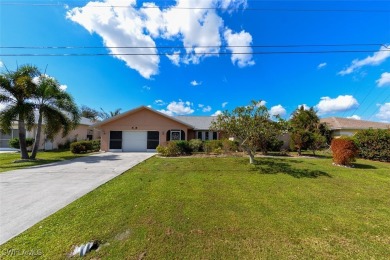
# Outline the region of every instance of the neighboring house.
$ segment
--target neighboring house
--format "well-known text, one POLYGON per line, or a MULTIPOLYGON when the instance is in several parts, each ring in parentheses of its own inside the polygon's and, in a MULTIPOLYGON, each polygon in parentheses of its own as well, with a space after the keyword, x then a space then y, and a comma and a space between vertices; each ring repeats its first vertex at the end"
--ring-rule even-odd
MULTIPOLYGON (((73 142, 74 141, 98 139, 101 137, 99 131, 91 127, 94 123, 89 119, 85 118, 81 118, 80 122, 76 129, 70 131, 67 136, 63 137, 61 133, 57 134, 52 140, 48 140, 43 132, 41 136, 41 141, 39 147, 40 150, 49 150, 58 149, 59 145, 64 144, 69 141, 73 142)), ((9 144, 9 140, 13 138, 18 138, 18 133, 19 133, 16 121, 12 126, 12 130, 10 134, 5 134, 0 129, 0 150, 6 150, 10 149, 9 144)), ((32 130, 26 132, 26 137, 31 138, 35 138, 36 132, 36 127, 34 126, 32 130)), ((37 114, 36 116, 36 123, 37 121, 37 114)), ((44 129, 44 123, 43 126, 44 129)))
POLYGON ((353 119, 334 117, 327 118, 322 118, 320 123, 326 123, 330 129, 333 137, 337 138, 343 136, 353 136, 357 131, 367 129, 390 129, 390 123, 384 123, 353 119))
POLYGON ((154 151, 159 144, 164 144, 168 141, 173 140, 189 140, 197 138, 204 140, 211 140, 219 138, 219 133, 208 130, 214 117, 177 116, 175 117, 164 114, 145 106, 139 107, 103 121, 97 123, 93 126, 101 131, 101 150, 106 151, 141 152, 154 151))

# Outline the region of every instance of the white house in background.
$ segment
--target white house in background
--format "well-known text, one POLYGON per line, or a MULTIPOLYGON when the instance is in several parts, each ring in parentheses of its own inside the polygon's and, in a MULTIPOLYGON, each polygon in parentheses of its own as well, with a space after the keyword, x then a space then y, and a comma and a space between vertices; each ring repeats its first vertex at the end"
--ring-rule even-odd
MULTIPOLYGON (((39 150, 51 150, 58 149, 59 145, 66 143, 68 141, 78 141, 85 140, 100 139, 100 131, 91 127, 95 122, 89 119, 85 118, 81 118, 79 125, 75 129, 70 131, 68 135, 62 138, 62 133, 57 134, 52 141, 48 139, 43 132, 41 136, 41 140, 39 146, 39 150)), ((10 134, 6 134, 0 130, 0 150, 13 150, 9 146, 9 140, 16 137, 17 139, 19 133, 16 121, 12 126, 12 130, 10 134)), ((36 132, 36 126, 34 126, 32 130, 27 132, 25 137, 31 138, 35 138, 36 132)), ((36 116, 36 124, 37 122, 37 114, 36 116)), ((43 127, 44 129, 44 122, 43 127)))
POLYGON ((390 123, 385 123, 353 119, 336 117, 331 117, 325 118, 320 119, 320 123, 326 123, 331 131, 332 137, 337 138, 343 136, 353 136, 356 132, 360 130, 373 129, 390 129, 390 123))

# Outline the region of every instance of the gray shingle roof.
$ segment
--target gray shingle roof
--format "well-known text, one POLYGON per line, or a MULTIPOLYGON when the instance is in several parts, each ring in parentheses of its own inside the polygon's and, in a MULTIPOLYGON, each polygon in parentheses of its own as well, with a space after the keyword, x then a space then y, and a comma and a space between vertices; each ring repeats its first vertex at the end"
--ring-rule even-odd
POLYGON ((185 123, 193 126, 194 128, 194 130, 209 130, 211 123, 216 117, 212 116, 174 116, 174 118, 185 123))
POLYGON ((324 118, 320 120, 321 122, 326 123, 327 123, 331 130, 342 129, 367 129, 371 128, 376 129, 389 129, 390 127, 390 123, 384 123, 376 122, 361 120, 352 119, 335 117, 330 117, 328 118, 324 118))

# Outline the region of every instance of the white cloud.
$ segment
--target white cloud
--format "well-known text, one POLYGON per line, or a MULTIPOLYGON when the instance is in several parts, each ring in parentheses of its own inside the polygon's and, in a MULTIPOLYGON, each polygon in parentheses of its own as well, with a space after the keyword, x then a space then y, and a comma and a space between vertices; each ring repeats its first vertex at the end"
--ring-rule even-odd
POLYGON ((346 118, 350 119, 361 120, 361 117, 357 115, 353 115, 349 117, 346 118))
POLYGON ((185 102, 181 100, 178 101, 174 101, 170 102, 166 108, 167 109, 158 110, 161 112, 171 116, 180 115, 188 115, 193 113, 194 111, 194 109, 192 107, 192 103, 188 101, 185 102))
POLYGON ((202 82, 198 82, 195 80, 194 80, 189 83, 193 86, 197 86, 202 85, 202 82))
POLYGON ((389 72, 385 72, 381 74, 381 78, 376 81, 378 87, 390 86, 390 74, 389 72))
POLYGON ((151 35, 145 33, 144 28, 144 21, 142 20, 140 11, 135 9, 136 0, 115 1, 111 0, 107 0, 104 2, 89 2, 83 7, 73 8, 67 12, 67 18, 81 25, 91 33, 95 33, 102 37, 104 45, 108 48, 110 53, 115 57, 125 62, 127 66, 139 72, 143 77, 148 78, 154 75, 158 74, 158 66, 160 59, 157 53, 156 45, 151 35), (123 46, 140 46, 149 48, 137 49, 130 49, 116 48, 123 46), (114 5, 122 7, 107 8, 106 5, 114 5), (148 54, 146 55, 123 55, 128 53, 135 54, 148 54))
POLYGON ((350 74, 364 66, 370 66, 379 65, 384 62, 384 61, 390 57, 390 52, 386 47, 382 46, 378 52, 376 52, 371 56, 369 56, 364 59, 360 60, 356 59, 352 61, 351 65, 338 73, 340 75, 345 75, 350 74))
POLYGON ((3 68, 4 66, 4 64, 1 60, 0 62, 0 68, 3 68))
POLYGON ((155 99, 154 104, 161 106, 165 105, 166 104, 163 100, 159 99, 157 100, 156 101, 155 99))
POLYGON ((229 102, 223 102, 222 104, 222 108, 225 108, 228 103, 229 102))
POLYGON ((243 30, 238 33, 233 33, 231 29, 226 28, 224 34, 224 38, 228 45, 227 49, 232 52, 231 60, 233 64, 237 64, 241 68, 254 65, 256 63, 251 59, 253 58, 252 51, 251 45, 252 41, 252 37, 250 33, 246 32, 243 30), (246 46, 244 47, 233 47, 235 46, 246 46), (241 53, 243 54, 236 54, 241 53))
POLYGON ((379 106, 379 111, 376 115, 376 117, 384 121, 390 121, 390 103, 386 103, 384 104, 379 106))
POLYGON ((304 110, 308 110, 311 108, 305 104, 301 104, 301 105, 298 105, 298 109, 301 108, 302 105, 304 107, 304 110))
POLYGON ((257 107, 262 106, 266 106, 266 104, 267 102, 263 100, 259 102, 256 104, 257 107))
POLYGON ((317 68, 318 69, 325 68, 323 67, 327 66, 327 64, 325 61, 324 63, 320 63, 317 68))
POLYGON ((212 116, 217 116, 223 113, 222 112, 221 110, 217 110, 216 112, 211 115, 212 116))
POLYGON ((145 85, 141 88, 147 91, 148 91, 152 88, 146 85, 145 85))
POLYGON ((169 55, 169 54, 166 55, 168 58, 174 65, 179 66, 180 64, 181 59, 180 58, 180 51, 174 51, 173 54, 169 55))
POLYGON ((324 114, 340 112, 346 111, 355 107, 360 106, 358 102, 353 96, 349 95, 340 95, 336 98, 324 97, 322 97, 319 103, 315 106, 318 110, 319 115, 320 114, 324 114))
POLYGON ((286 111, 284 107, 283 106, 279 104, 280 105, 278 105, 271 107, 270 112, 269 110, 270 115, 274 116, 278 115, 282 117, 286 115, 286 111))
POLYGON ((61 85, 59 86, 60 90, 65 91, 67 90, 68 86, 66 85, 61 85))
POLYGON ((204 106, 202 109, 203 112, 210 112, 212 110, 211 106, 204 106))
POLYGON ((200 108, 203 108, 205 106, 202 104, 198 104, 199 109, 200 108))
MULTIPOLYGON (((71 9, 67 12, 67 18, 79 24, 91 33, 95 33, 102 37, 104 44, 113 56, 125 62, 127 66, 139 72, 143 77, 148 78, 158 74, 160 60, 155 41, 161 39, 181 42, 185 48, 183 53, 173 49, 171 54, 164 54, 170 59, 172 63, 178 66, 182 63, 191 64, 197 64, 204 58, 212 56, 218 56, 222 43, 222 33, 224 26, 224 21, 214 8, 219 7, 237 8, 241 6, 246 7, 247 0, 204 0, 200 1, 176 0, 174 5, 164 9, 161 8, 154 3, 143 3, 141 8, 137 7, 136 0, 106 0, 101 2, 97 1, 90 1, 85 6, 71 9), (147 48, 132 49, 114 48, 123 46, 142 46, 147 48), (200 5, 205 9, 194 9, 200 5), (145 54, 147 55, 125 55, 125 54, 145 54), (107 5, 112 7, 107 9, 107 5)), ((250 34, 243 31, 237 36, 245 43, 253 41, 250 34)), ((236 59, 239 66, 252 64, 251 59, 241 57, 236 59)))

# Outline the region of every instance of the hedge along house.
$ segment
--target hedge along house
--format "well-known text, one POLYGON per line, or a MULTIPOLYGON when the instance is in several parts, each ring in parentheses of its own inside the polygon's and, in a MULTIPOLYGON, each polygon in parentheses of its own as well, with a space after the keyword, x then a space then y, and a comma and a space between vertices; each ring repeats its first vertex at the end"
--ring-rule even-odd
MULTIPOLYGON (((90 126, 92 126, 95 123, 89 119, 82 117, 79 124, 76 128, 72 130, 63 138, 62 133, 58 133, 52 140, 47 138, 44 133, 45 124, 43 121, 43 128, 41 136, 39 147, 40 150, 54 150, 59 148, 59 147, 67 142, 86 140, 99 139, 100 135, 99 131, 90 126)), ((9 140, 13 138, 18 138, 18 127, 17 122, 13 122, 11 132, 7 134, 0 130, 0 151, 11 150, 16 150, 9 147, 9 140)), ((26 138, 35 138, 37 129, 35 125, 30 131, 26 131, 26 138)), ((38 119, 38 115, 36 112, 35 117, 35 124, 37 124, 38 119)))
POLYGON ((213 117, 174 117, 162 113, 145 106, 142 106, 95 124, 94 127, 100 130, 101 134, 101 151, 140 152, 154 151, 158 145, 162 145, 169 141, 178 140, 190 140, 196 138, 204 140, 218 139, 218 133, 214 133, 209 131, 210 124, 213 117))

